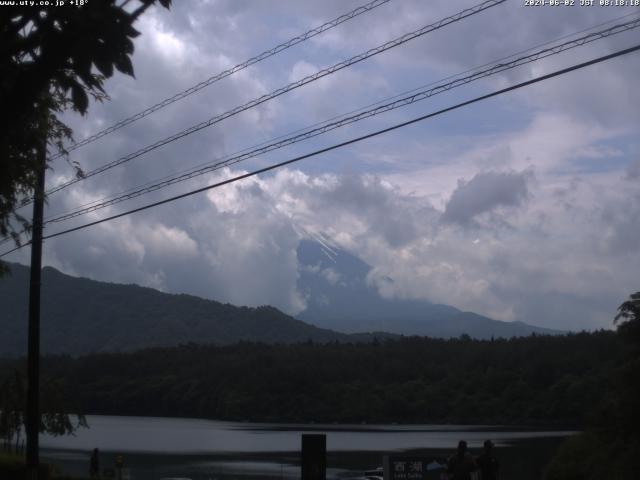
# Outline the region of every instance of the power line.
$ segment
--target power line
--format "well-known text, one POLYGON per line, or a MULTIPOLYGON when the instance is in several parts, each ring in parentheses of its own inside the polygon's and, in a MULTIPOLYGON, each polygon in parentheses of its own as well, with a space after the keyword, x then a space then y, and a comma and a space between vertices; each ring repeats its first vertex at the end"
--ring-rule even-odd
POLYGON ((498 73, 540 60, 589 43, 640 27, 640 18, 597 32, 518 58, 506 63, 498 63, 486 69, 478 71, 470 75, 417 92, 405 97, 341 119, 284 139, 231 157, 205 166, 189 170, 183 173, 167 177, 156 183, 147 184, 104 200, 91 203, 80 207, 72 211, 46 220, 45 224, 61 222, 91 212, 117 204, 166 187, 181 182, 197 177, 246 160, 253 157, 279 149, 365 119, 427 99, 431 97, 458 87, 498 73))
MULTIPOLYGON (((165 99, 158 103, 136 114, 122 120, 111 126, 67 147, 67 153, 77 149, 147 116, 208 86, 279 53, 335 27, 343 23, 389 2, 391 0, 374 0, 338 17, 259 54, 245 61, 219 73, 185 90, 165 99)), ((51 157, 52 160, 61 157, 64 153, 60 153, 51 157)))
MULTIPOLYGON (((140 207, 52 234, 44 236, 43 239, 49 239, 80 230, 171 202, 248 178, 324 153, 368 139, 457 109, 512 91, 574 71, 624 55, 640 50, 640 43, 638 45, 625 49, 578 64, 507 87, 457 104, 371 133, 303 155, 247 173, 207 186, 140 207)), ((31 243, 29 242, 0 255, 1 258, 31 243)))
MULTIPOLYGON (((160 147, 218 123, 237 114, 259 105, 293 90, 388 50, 394 48, 414 39, 476 14, 505 2, 507 0, 485 0, 484 2, 411 32, 394 39, 374 48, 305 77, 244 104, 192 126, 184 130, 145 147, 86 173, 84 176, 70 180, 48 190, 45 194, 50 195, 76 183, 106 171, 134 159, 160 147)), ((28 204, 29 200, 21 206, 28 204)))
MULTIPOLYGON (((441 79, 387 98, 303 128, 287 133, 236 152, 216 161, 218 163, 234 160, 239 155, 259 148, 277 140, 286 138, 300 132, 304 132, 314 127, 324 125, 334 120, 339 119, 366 109, 416 92, 444 81, 458 77, 467 73, 476 71, 487 66, 513 58, 517 56, 554 43, 624 19, 633 16, 637 16, 636 11, 591 26, 535 45, 531 47, 466 70, 462 72, 445 77, 441 79)), ((113 195, 79 205, 76 209, 87 207, 136 192, 139 188, 150 187, 152 191, 156 190, 156 183, 167 180, 172 184, 194 177, 193 173, 211 165, 213 162, 206 162, 189 169, 154 180, 113 195), (179 178, 175 181, 172 180, 177 176, 189 175, 189 178, 179 178)), ((587 38, 597 35, 607 36, 619 33, 621 29, 628 29, 633 28, 630 21, 626 23, 617 25, 606 31, 597 32, 587 36, 587 38)), ((48 217, 44 221, 61 221, 62 219, 55 217, 48 217)), ((10 241, 11 237, 0 240, 0 245, 10 241)), ((258 155, 265 152, 257 152, 246 158, 258 155)), ((23 230, 17 235, 23 235, 27 230, 23 230)), ((57 216, 67 215, 75 210, 57 216)), ((207 171, 213 171, 218 168, 213 168, 207 171)), ((128 198, 133 198, 138 195, 134 195, 128 198)))
MULTIPOLYGON (((523 54, 554 43, 595 29, 638 14, 634 12, 622 16, 613 18, 569 34, 564 35, 535 45, 531 47, 483 64, 412 89, 375 102, 359 108, 335 116, 328 119, 278 136, 227 155, 213 162, 205 162, 188 169, 156 179, 118 193, 79 205, 76 209, 83 208, 134 192, 138 189, 154 185, 159 182, 175 178, 217 163, 230 160, 234 156, 249 152, 277 141, 311 129, 365 110, 419 91, 445 81, 456 78, 471 72, 475 72, 482 68, 511 59, 523 54)), ((0 241, 0 245, 11 239, 6 238, 0 241)), ((50 220, 55 217, 51 216, 44 220, 50 220)), ((614 29, 623 25, 623 24, 612 27, 614 29)), ((621 32, 611 32, 612 35, 621 32)))
MULTIPOLYGON (((321 134, 334 128, 328 128, 331 121, 339 119, 341 124, 334 127, 346 125, 391 109, 389 108, 379 111, 364 112, 368 108, 382 105, 390 100, 400 99, 395 108, 407 105, 400 102, 412 100, 415 95, 423 95, 431 92, 419 91, 451 79, 456 79, 451 83, 460 82, 467 83, 512 68, 588 43, 632 29, 637 28, 640 18, 616 25, 606 29, 592 33, 506 63, 500 63, 536 49, 632 16, 637 16, 637 13, 630 13, 554 39, 501 58, 413 89, 301 129, 296 130, 226 156, 214 162, 207 162, 186 170, 146 183, 111 196, 85 203, 68 212, 45 218, 45 223, 58 222, 116 204, 121 202, 219 169, 259 155, 321 134), (475 72, 466 79, 456 78, 470 72, 475 72), (345 117, 357 113, 349 122, 345 122, 345 117), (483 71, 478 70, 488 66, 492 67, 483 71), (315 129, 317 133, 313 134, 314 127, 321 127, 315 129), (481 78, 478 74, 485 74, 481 78), (275 141, 285 139, 281 142, 275 141)), ((448 89, 444 84, 432 89, 434 95, 460 85, 451 85, 448 89)), ((1 246, 13 237, 7 237, 0 242, 1 246)), ((414 101, 422 101, 425 97, 417 97, 414 101)), ((19 235, 27 232, 23 230, 19 235)))

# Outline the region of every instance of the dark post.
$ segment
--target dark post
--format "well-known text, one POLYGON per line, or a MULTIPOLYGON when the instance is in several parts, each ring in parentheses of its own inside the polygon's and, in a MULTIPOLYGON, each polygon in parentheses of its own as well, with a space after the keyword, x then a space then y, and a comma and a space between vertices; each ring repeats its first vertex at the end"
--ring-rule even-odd
POLYGON ((33 207, 30 274, 28 333, 27 384, 26 433, 27 443, 26 459, 27 473, 27 480, 37 480, 39 464, 39 426, 40 422, 39 399, 40 322, 40 306, 41 272, 44 192, 46 161, 46 144, 42 144, 38 152, 38 159, 40 163, 40 169, 37 175, 33 207))
POLYGON ((302 441, 301 476, 301 480, 326 480, 326 434, 302 434, 302 441))

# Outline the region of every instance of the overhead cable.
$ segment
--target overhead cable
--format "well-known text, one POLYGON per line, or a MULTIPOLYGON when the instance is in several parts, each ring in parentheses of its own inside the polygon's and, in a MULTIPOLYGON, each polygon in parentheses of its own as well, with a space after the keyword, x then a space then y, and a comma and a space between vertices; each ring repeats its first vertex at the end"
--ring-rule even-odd
MULTIPOLYGON (((286 141, 300 134, 308 135, 314 127, 324 128, 333 121, 342 120, 352 115, 365 113, 365 110, 380 106, 392 100, 403 100, 428 88, 451 79, 458 81, 462 75, 471 73, 470 77, 478 74, 481 69, 489 67, 493 70, 499 64, 521 63, 525 57, 517 58, 518 56, 595 29, 633 16, 638 17, 634 20, 620 23, 609 28, 594 32, 553 47, 544 51, 554 50, 553 54, 572 48, 572 43, 578 46, 637 27, 640 17, 634 12, 602 22, 584 29, 541 43, 526 49, 467 70, 390 97, 312 125, 284 134, 261 143, 241 150, 212 162, 206 162, 186 170, 166 176, 126 190, 110 196, 84 203, 70 211, 45 218, 45 223, 56 222, 77 216, 73 213, 80 211, 86 213, 136 197, 146 189, 150 192, 197 176, 262 154, 264 148, 269 148, 268 152, 276 149, 274 145, 280 140, 286 141)), ((0 245, 9 241, 13 237, 7 237, 0 241, 0 245)), ((542 52, 535 52, 531 56, 537 56, 542 52)), ((23 235, 27 230, 23 230, 19 235, 23 235)), ((499 73, 496 69, 491 73, 499 73)), ((301 137, 298 141, 305 140, 301 137)))
MULTIPOLYGON (((175 178, 214 164, 229 160, 233 157, 260 148, 276 141, 290 137, 302 132, 306 132, 313 128, 325 125, 329 123, 383 104, 393 100, 402 98, 443 82, 454 79, 489 66, 512 59, 518 56, 595 29, 607 25, 611 24, 632 16, 639 16, 634 12, 622 16, 613 18, 569 34, 563 35, 509 55, 483 64, 412 89, 377 101, 356 109, 337 115, 326 120, 309 125, 242 149, 213 161, 204 162, 191 168, 162 177, 128 189, 109 196, 87 202, 77 206, 76 210, 128 194, 145 187, 151 186, 159 182, 175 178)), ((0 245, 10 239, 10 237, 0 241, 0 245)), ((53 219, 56 215, 52 215, 45 220, 53 219)))
MULTIPOLYGON (((392 126, 321 149, 275 164, 222 181, 153 203, 58 232, 43 236, 43 239, 50 239, 123 217, 200 193, 217 188, 279 168, 340 148, 432 118, 457 109, 531 85, 627 54, 640 50, 640 43, 638 45, 628 48, 540 76, 457 104, 392 126)), ((31 243, 31 242, 16 247, 0 255, 1 258, 31 243)))
MULTIPOLYGON (((343 23, 389 2, 391 0, 374 0, 366 4, 358 7, 334 19, 286 41, 247 60, 217 74, 185 90, 165 99, 160 102, 114 124, 78 142, 66 147, 67 153, 77 149, 147 116, 169 105, 195 93, 223 79, 309 39, 314 37, 343 23)), ((51 156, 52 160, 61 157, 63 153, 51 156)))
POLYGON ((99 202, 95 202, 58 216, 46 219, 45 224, 60 222, 91 212, 117 204, 166 187, 181 182, 233 165, 259 155, 276 150, 374 116, 424 100, 436 95, 492 75, 543 59, 586 44, 620 33, 640 27, 640 18, 637 19, 554 46, 536 52, 504 63, 500 63, 461 78, 413 93, 410 95, 359 113, 331 122, 296 135, 291 136, 232 157, 167 178, 155 183, 141 187, 99 202))
MULTIPOLYGON (((419 37, 476 14, 505 2, 507 0, 487 0, 479 4, 466 9, 409 33, 403 35, 374 48, 310 75, 232 109, 156 142, 86 173, 82 176, 74 178, 47 190, 45 194, 50 195, 67 187, 132 160, 158 148, 218 123, 241 112, 245 111, 307 84, 329 75, 419 37)), ((27 205, 29 201, 20 206, 27 205)))

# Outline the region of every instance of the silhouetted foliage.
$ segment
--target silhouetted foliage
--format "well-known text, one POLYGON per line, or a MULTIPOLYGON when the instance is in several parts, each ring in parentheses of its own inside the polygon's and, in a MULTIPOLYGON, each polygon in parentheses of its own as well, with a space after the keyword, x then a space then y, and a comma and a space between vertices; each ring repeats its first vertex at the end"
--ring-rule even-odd
POLYGON ((619 323, 618 330, 621 335, 636 343, 636 347, 640 348, 640 291, 630 295, 629 299, 621 304, 618 309, 618 313, 613 321, 617 323, 621 320, 623 321, 619 323))
MULTIPOLYGON (((620 366, 625 355, 625 343, 612 331, 562 336, 536 336, 508 340, 480 341, 468 339, 445 340, 413 337, 366 344, 308 343, 292 345, 272 345, 245 343, 221 347, 190 344, 175 348, 155 348, 132 353, 92 354, 75 359, 67 356, 49 356, 42 362, 48 376, 65 381, 67 397, 76 399, 84 412, 107 414, 198 417, 218 419, 264 421, 473 423, 584 426, 602 407, 612 386, 612 373, 620 366)), ((0 371, 13 363, 0 361, 0 371)))
MULTIPOLYGON (((0 478, 3 480, 23 480, 27 478, 25 460, 24 455, 20 455, 2 452, 0 452, 0 478)), ((40 462, 39 467, 38 480, 82 480, 80 479, 74 479, 67 476, 63 476, 56 474, 58 473, 54 467, 44 462, 40 462)))
MULTIPOLYGON (((26 381, 24 373, 17 368, 4 378, 0 377, 0 440, 4 445, 3 450, 8 451, 12 449, 17 452, 20 448, 25 425, 26 387, 26 381)), ((71 434, 78 428, 87 426, 85 417, 78 413, 77 405, 72 399, 64 398, 60 380, 46 379, 41 384, 41 407, 40 432, 47 433, 55 436, 71 434), (73 411, 76 415, 70 415, 68 411, 73 411), (75 416, 75 422, 71 419, 75 416)))
POLYGON ((618 324, 617 336, 620 340, 622 355, 618 364, 610 372, 610 384, 600 408, 592 418, 588 425, 588 431, 575 437, 568 439, 560 448, 548 468, 545 476, 545 480, 557 480, 576 479, 595 480, 603 478, 614 480, 632 480, 637 478, 640 471, 640 374, 640 292, 636 292, 620 305, 614 322, 618 324))
MULTIPOLYGON (((114 68, 123 73, 133 75, 131 58, 134 48, 132 40, 139 34, 132 25, 135 21, 155 0, 139 0, 125 7, 129 0, 117 5, 115 0, 86 1, 83 6, 59 8, 37 4, 28 6, 6 5, 0 9, 0 185, 0 237, 10 235, 17 239, 14 221, 23 227, 29 228, 29 222, 15 212, 20 198, 31 194, 39 167, 36 151, 43 144, 55 152, 64 153, 64 143, 71 139, 71 130, 58 119, 59 112, 71 108, 85 115, 89 104, 89 96, 101 100, 108 97, 103 88, 103 81, 114 74, 114 68)), ((157 0, 161 5, 168 8, 171 0, 157 0)))

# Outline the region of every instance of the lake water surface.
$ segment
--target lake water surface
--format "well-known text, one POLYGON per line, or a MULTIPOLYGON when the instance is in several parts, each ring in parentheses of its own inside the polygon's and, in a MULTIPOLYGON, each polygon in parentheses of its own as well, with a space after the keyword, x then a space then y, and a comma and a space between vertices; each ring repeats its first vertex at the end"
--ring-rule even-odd
POLYGON ((561 440, 574 432, 564 431, 548 431, 480 426, 422 425, 349 425, 233 423, 194 419, 100 416, 87 416, 90 429, 81 429, 73 436, 57 437, 41 436, 42 457, 73 475, 87 475, 90 451, 95 447, 101 450, 101 468, 113 467, 116 455, 123 455, 131 480, 158 480, 164 477, 186 477, 196 480, 224 480, 232 478, 300 478, 299 454, 302 433, 323 433, 327 434, 328 478, 359 478, 365 470, 381 466, 384 453, 412 452, 443 459, 454 451, 459 440, 465 439, 473 453, 479 453, 485 439, 490 439, 497 445, 497 453, 503 465, 503 478, 538 479, 542 469, 561 440))

